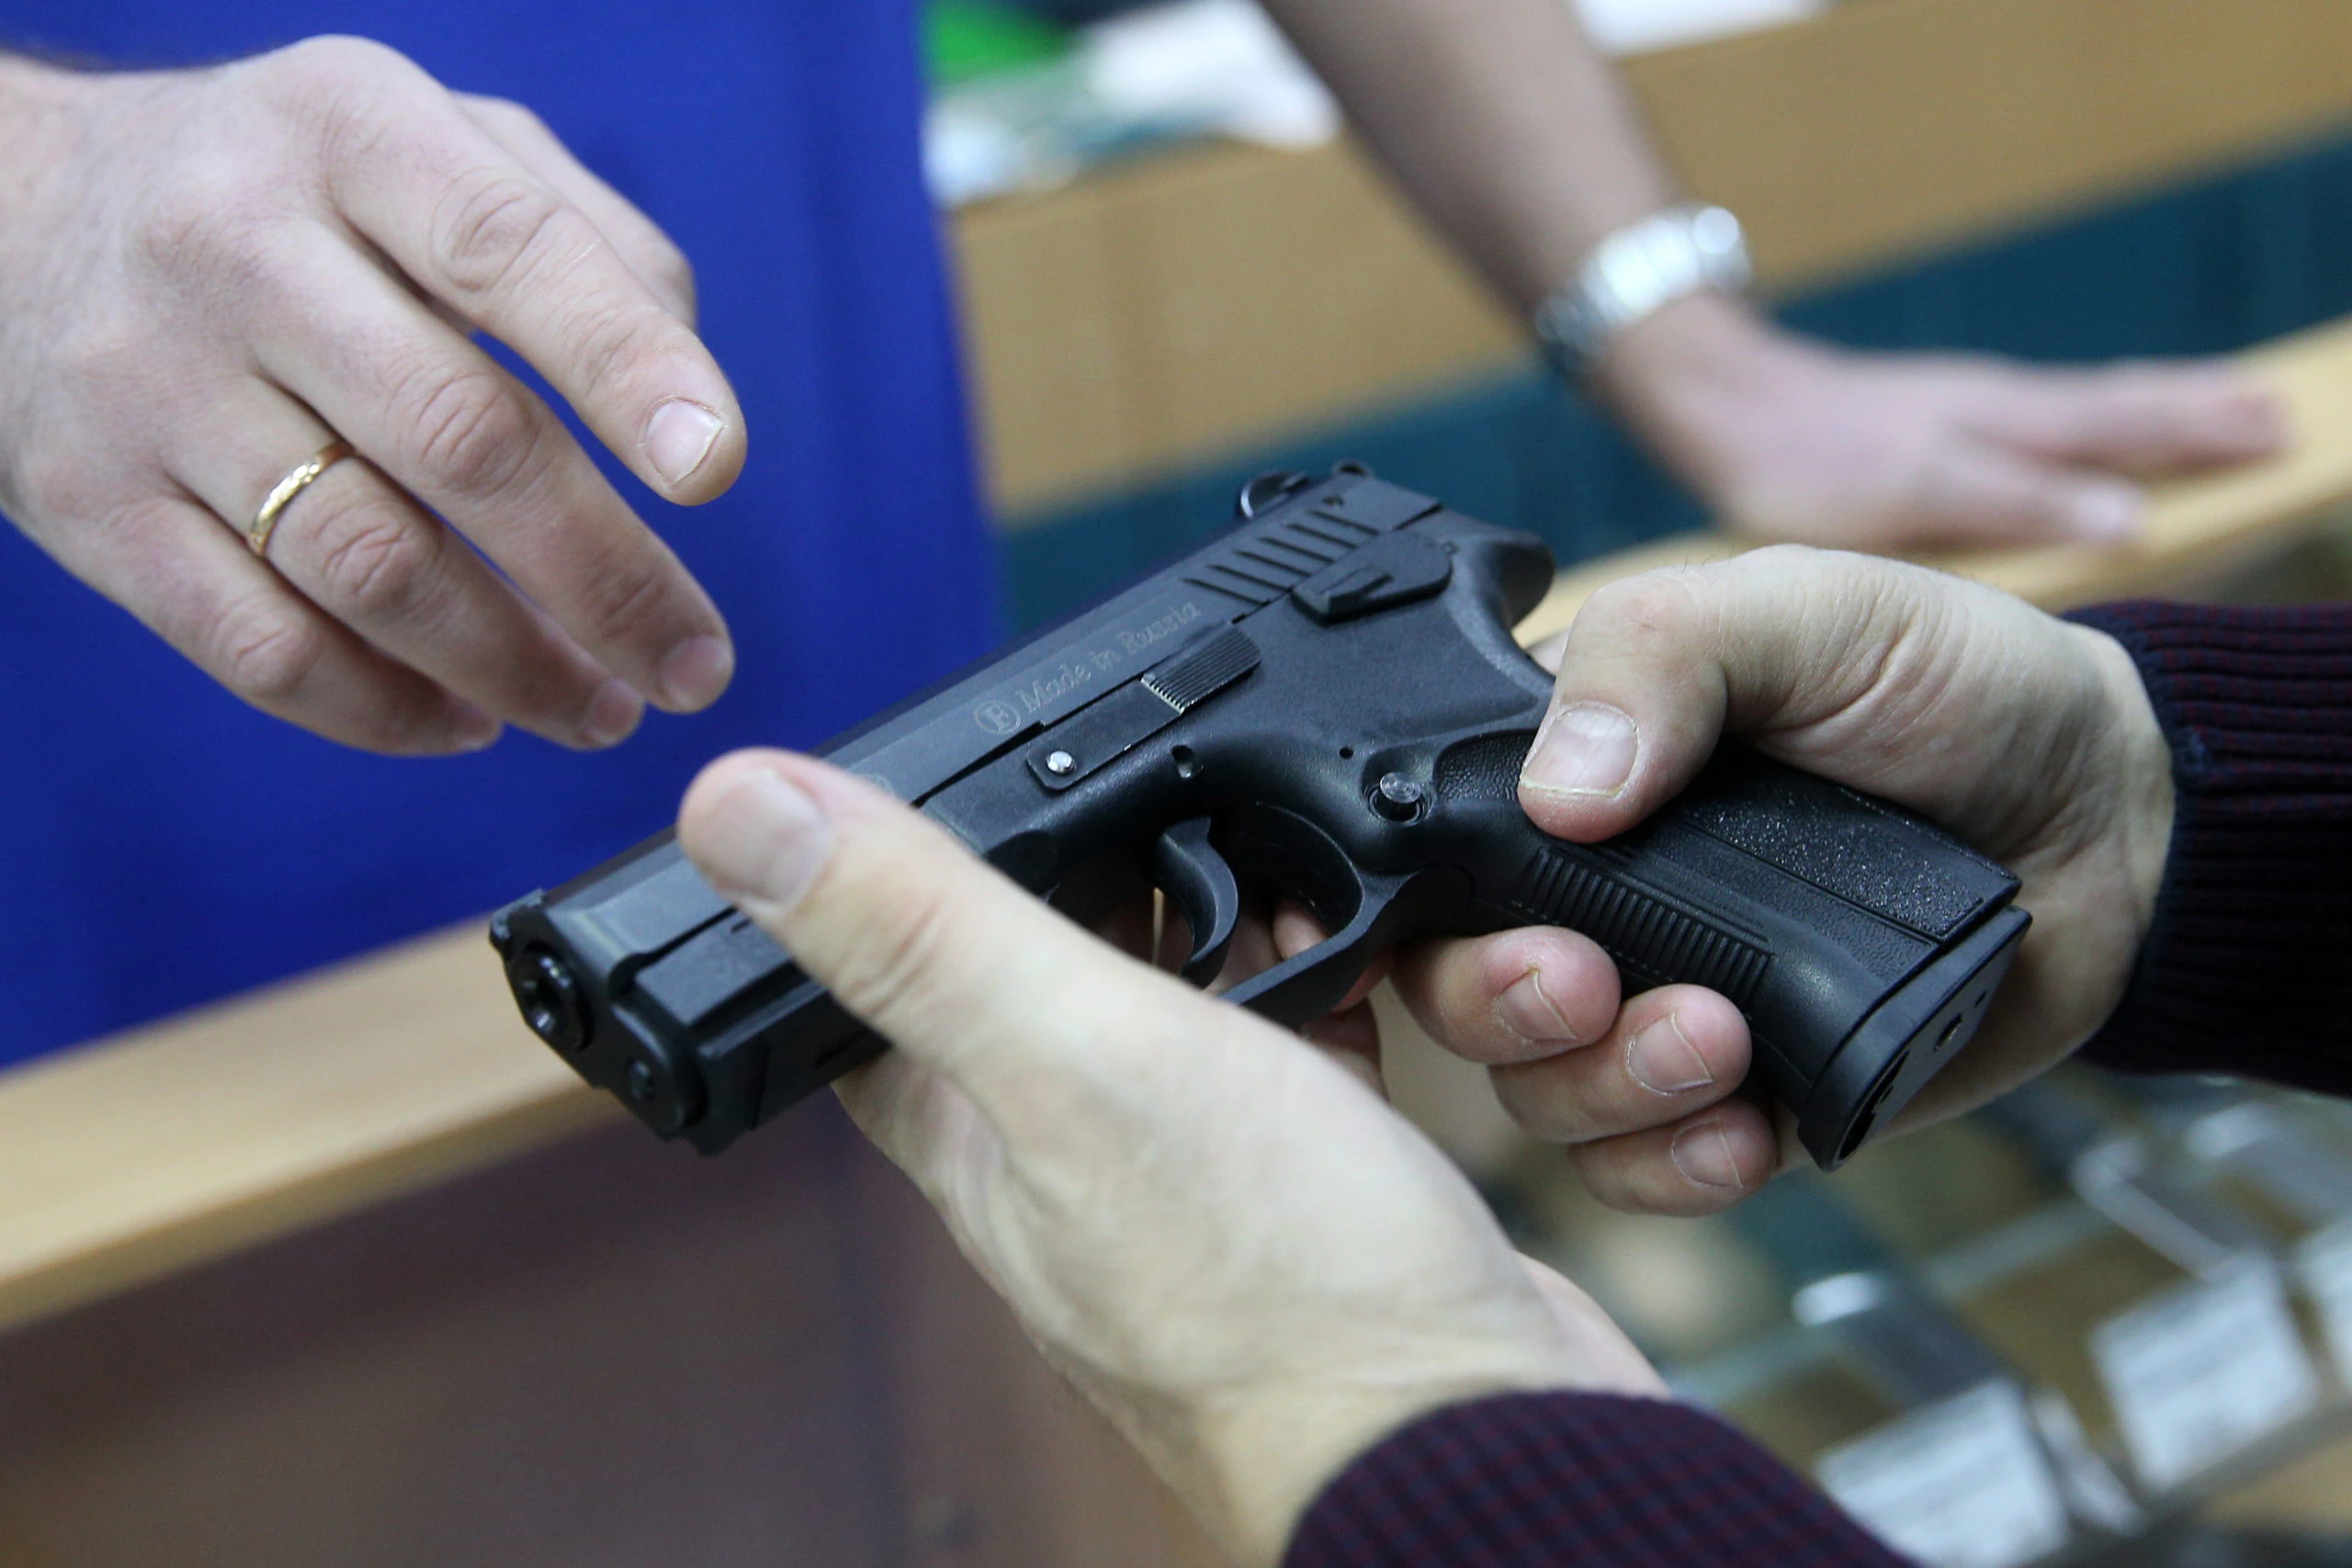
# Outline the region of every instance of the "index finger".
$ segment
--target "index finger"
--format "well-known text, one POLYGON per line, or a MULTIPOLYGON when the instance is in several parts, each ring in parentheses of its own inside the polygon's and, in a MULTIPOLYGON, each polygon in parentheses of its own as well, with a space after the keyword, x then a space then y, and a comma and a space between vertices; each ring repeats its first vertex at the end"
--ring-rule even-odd
POLYGON ((2176 364, 2122 364, 2092 370, 2020 373, 1978 416, 1987 433, 2052 461, 2098 464, 2132 474, 2154 475, 2250 459, 2276 452, 2286 441, 2285 415, 2276 398, 2256 378, 2227 363, 2188 362, 2176 364))
POLYGON ((478 126, 440 85, 412 67, 393 90, 366 96, 326 165, 330 194, 341 214, 426 295, 519 353, 575 409, 593 432, 644 480, 673 501, 695 504, 724 492, 739 473, 744 455, 743 421, 731 387, 701 341, 638 276, 593 221, 478 126))

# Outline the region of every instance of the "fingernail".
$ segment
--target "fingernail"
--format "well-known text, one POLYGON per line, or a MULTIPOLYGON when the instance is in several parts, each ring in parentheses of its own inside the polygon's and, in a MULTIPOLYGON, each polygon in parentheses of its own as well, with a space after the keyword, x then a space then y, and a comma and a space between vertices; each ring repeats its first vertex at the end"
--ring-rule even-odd
POLYGON ((1702 1186, 1737 1190, 1746 1185, 1729 1140, 1719 1122, 1712 1122, 1687 1129, 1676 1136, 1670 1146, 1670 1156, 1677 1168, 1690 1180, 1702 1186))
POLYGON ((2070 506, 2070 528, 2079 538, 2098 542, 2118 542, 2136 536, 2142 530, 2145 504, 2138 490, 2127 485, 2096 487, 2076 496, 2070 506))
POLYGON ((1525 974, 1499 995, 1493 1003, 1494 1013, 1503 1027, 1520 1039, 1530 1043, 1584 1043, 1544 988, 1540 968, 1530 967, 1525 974))
POLYGON ((797 901, 827 858, 832 842, 830 821, 811 796, 774 771, 763 768, 748 772, 701 816, 693 842, 695 860, 716 887, 733 897, 756 899, 783 910, 797 901))
POLYGON ((1679 1014, 1670 1014, 1644 1028, 1627 1044, 1627 1067, 1631 1076, 1646 1089, 1663 1096, 1678 1095, 1712 1085, 1716 1077, 1702 1055, 1679 1028, 1679 1014))
POLYGON ((616 745, 632 735, 641 720, 644 706, 642 698, 626 683, 616 679, 605 682, 594 693, 580 722, 580 736, 588 747, 602 750, 616 745))
POLYGON ((460 702, 457 706, 452 732, 452 739, 458 750, 463 753, 477 752, 489 747, 500 738, 503 728, 501 722, 484 710, 469 703, 460 702))
POLYGON ((723 420, 709 409, 682 399, 673 399, 660 405, 648 422, 642 447, 649 461, 666 482, 674 487, 690 478, 702 465, 725 425, 723 420))
POLYGON ((664 705, 689 713, 707 706, 724 692, 730 680, 735 660, 730 645, 719 638, 697 635, 680 643, 664 658, 658 674, 664 705))
POLYGON ((1622 792, 1630 778, 1638 753, 1638 733, 1631 717, 1611 705, 1587 702, 1569 705, 1555 710, 1546 719, 1523 770, 1521 784, 1546 793, 1575 795, 1611 796, 1622 792))

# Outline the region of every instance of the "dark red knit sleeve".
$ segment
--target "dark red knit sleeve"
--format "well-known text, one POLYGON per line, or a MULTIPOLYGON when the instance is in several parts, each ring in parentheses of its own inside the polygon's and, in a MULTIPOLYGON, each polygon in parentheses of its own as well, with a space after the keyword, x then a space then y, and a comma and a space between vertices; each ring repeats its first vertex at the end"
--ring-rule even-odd
POLYGON ((2227 1072, 2341 1095, 2352 1093, 2352 606, 2246 608, 2136 602, 2095 607, 2069 617, 2114 637, 2135 660, 2172 750, 2177 818, 2154 924, 2122 1005, 2085 1054, 2106 1066, 2145 1072, 2227 1072))
POLYGON ((1302 1519, 1283 1568, 1900 1568, 1897 1558, 1778 1461, 1720 1420, 1690 1406, 1659 1400, 1575 1393, 1506 1394, 1438 1411, 1403 1428, 1362 1456, 1325 1488, 1302 1519))

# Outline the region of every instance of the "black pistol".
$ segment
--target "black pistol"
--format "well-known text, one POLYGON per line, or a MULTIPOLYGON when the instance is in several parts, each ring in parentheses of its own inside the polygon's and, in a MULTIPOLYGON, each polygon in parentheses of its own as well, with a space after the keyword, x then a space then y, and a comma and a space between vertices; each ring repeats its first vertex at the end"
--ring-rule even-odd
MULTIPOLYGON (((1755 1077, 1795 1115, 1802 1144, 1825 1169, 1842 1163, 1972 1036, 2028 925, 2014 874, 1908 812, 1725 743, 1690 789, 1635 829, 1598 845, 1571 845, 1538 831, 1518 806, 1517 781, 1552 685, 1510 634, 1551 583, 1551 555, 1538 537, 1478 523, 1420 495, 1346 467, 1326 479, 1270 475, 1249 487, 1233 531, 1063 623, 1023 639, 834 740, 819 753, 917 807, 1016 881, 1087 922, 1157 886, 1182 913, 1193 940, 1184 976, 1203 984, 1218 973, 1243 906, 1243 886, 1300 899, 1333 933, 1327 942, 1227 990, 1226 998, 1290 1026, 1327 1011, 1385 947, 1419 939, 1555 924, 1588 933, 1614 957, 1629 993, 1673 981, 1701 984, 1731 998, 1752 1025, 1755 1077)), ((886 1047, 707 886, 665 832, 550 893, 532 893, 496 916, 491 933, 525 1019, 544 1042, 662 1134, 715 1153, 886 1047)))

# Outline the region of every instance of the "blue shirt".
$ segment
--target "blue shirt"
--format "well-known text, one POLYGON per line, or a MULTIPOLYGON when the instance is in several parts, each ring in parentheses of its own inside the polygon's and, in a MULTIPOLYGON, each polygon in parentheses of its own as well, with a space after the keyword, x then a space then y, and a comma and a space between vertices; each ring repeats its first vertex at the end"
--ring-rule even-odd
POLYGON ((582 757, 517 734, 469 759, 389 761, 340 749, 246 708, 8 528, 0 533, 0 1061, 28 1055, 486 911, 523 892, 564 879, 665 825, 697 766, 738 744, 817 742, 985 649, 992 631, 995 579, 972 483, 933 217, 919 180, 920 80, 910 6, 897 0, 0 0, 0 43, 144 66, 213 61, 340 30, 398 47, 447 85, 527 103, 583 161, 662 223, 696 264, 704 333, 740 392, 750 429, 750 464, 730 495, 691 513, 665 506, 607 461, 605 467, 717 598, 737 637, 740 669, 729 694, 690 720, 657 716, 616 752, 582 757))

